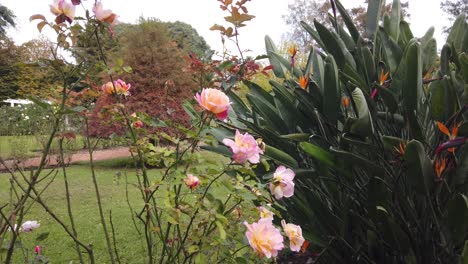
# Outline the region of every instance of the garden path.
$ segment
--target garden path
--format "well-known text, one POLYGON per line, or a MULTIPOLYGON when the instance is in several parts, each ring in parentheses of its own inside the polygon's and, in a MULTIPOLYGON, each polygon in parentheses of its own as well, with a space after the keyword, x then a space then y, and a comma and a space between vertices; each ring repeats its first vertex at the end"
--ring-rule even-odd
MULTIPOLYGON (((128 157, 131 155, 128 147, 120 147, 116 148, 100 150, 93 151, 93 157, 95 161, 111 159, 115 158, 128 157)), ((10 160, 5 161, 6 165, 11 168, 16 164, 20 167, 25 169, 38 167, 40 162, 40 157, 32 158, 20 161, 10 160)), ((74 163, 82 161, 89 161, 89 154, 87 150, 83 150, 81 151, 66 155, 65 159, 68 164, 74 163)), ((54 166, 58 164, 58 160, 56 155, 51 155, 48 159, 47 167, 54 166)), ((7 171, 3 164, 0 164, 0 171, 7 171)))

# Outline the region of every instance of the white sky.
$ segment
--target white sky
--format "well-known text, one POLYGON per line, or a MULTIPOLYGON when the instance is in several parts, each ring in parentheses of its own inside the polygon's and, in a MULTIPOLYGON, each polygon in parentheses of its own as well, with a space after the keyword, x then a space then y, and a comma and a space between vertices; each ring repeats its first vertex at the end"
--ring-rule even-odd
MULTIPOLYGON (((133 23, 137 21, 140 16, 157 18, 163 21, 182 21, 191 25, 203 36, 213 50, 221 51, 222 49, 219 33, 208 30, 215 23, 226 25, 223 18, 226 14, 219 9, 219 2, 214 0, 101 0, 105 9, 112 9, 119 17, 119 21, 133 23)), ((264 52, 264 36, 269 34, 278 45, 283 33, 287 32, 287 28, 281 16, 287 13, 287 4, 293 0, 253 0, 246 4, 250 14, 257 16, 252 21, 247 23, 247 27, 241 29, 239 39, 241 48, 253 50, 253 52, 246 55, 254 56, 264 52)), ((18 28, 9 30, 9 35, 19 44, 39 36, 35 26, 38 21, 29 23, 29 17, 34 14, 44 14, 51 22, 55 17, 49 12, 49 6, 54 0, 1 0, 2 4, 11 9, 17 17, 18 28)), ((411 28, 416 37, 421 37, 431 25, 436 27, 435 34, 439 50, 445 38, 441 34, 441 28, 449 23, 440 9, 440 0, 410 0, 409 8, 411 28)), ((363 0, 341 0, 342 3, 347 9, 363 3, 363 0)), ((84 4, 90 11, 94 0, 85 0, 84 4)), ((78 6, 76 16, 83 15, 82 7, 78 6)), ((45 35, 53 37, 51 30, 44 30, 45 35)), ((390 4, 391 0, 387 0, 390 4)))

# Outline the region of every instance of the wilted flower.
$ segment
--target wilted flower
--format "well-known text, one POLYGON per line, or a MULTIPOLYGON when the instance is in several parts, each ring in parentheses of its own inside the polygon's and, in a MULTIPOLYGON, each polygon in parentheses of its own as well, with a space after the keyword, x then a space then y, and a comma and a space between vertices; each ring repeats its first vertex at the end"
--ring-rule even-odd
POLYGON ((275 214, 264 207, 263 206, 260 206, 256 208, 260 211, 260 218, 272 218, 273 220, 274 215, 275 214))
POLYGON ((111 95, 112 94, 123 95, 127 96, 130 95, 129 89, 131 88, 131 84, 126 84, 123 80, 119 79, 113 82, 109 82, 103 85, 101 89, 102 89, 104 93, 111 95))
POLYGON ((27 221, 22 224, 21 229, 22 232, 30 232, 40 227, 40 224, 36 221, 27 221))
POLYGON ((211 88, 204 88, 200 94, 196 93, 195 98, 199 104, 202 108, 211 112, 216 115, 217 118, 223 120, 227 118, 230 103, 229 98, 225 93, 219 90, 211 88))
POLYGON ((112 25, 114 25, 118 24, 117 15, 110 10, 104 10, 101 2, 97 2, 94 6, 93 8, 93 12, 95 15, 97 20, 104 22, 106 22, 112 25))
POLYGON ((290 247, 291 251, 294 251, 299 252, 305 240, 302 235, 302 230, 300 226, 292 224, 286 224, 285 220, 282 220, 281 223, 284 231, 286 235, 287 235, 290 242, 290 247))
POLYGON ((291 197, 294 193, 294 184, 293 180, 295 176, 295 173, 290 169, 283 166, 279 166, 274 173, 272 181, 269 186, 271 192, 275 197, 276 199, 280 199, 284 196, 285 197, 291 197))
POLYGON ((250 245, 259 256, 265 257, 269 258, 277 256, 278 252, 284 248, 283 241, 283 237, 278 229, 273 226, 272 222, 272 218, 261 218, 258 222, 250 224, 244 221, 244 225, 247 227, 246 236, 250 245))
POLYGON ((136 120, 138 121, 133 122, 132 126, 135 128, 141 128, 145 125, 144 124, 141 120, 136 120))
POLYGON ((259 163, 260 159, 260 154, 264 154, 262 150, 258 145, 257 141, 250 135, 246 132, 245 134, 241 134, 237 129, 236 132, 234 141, 230 139, 223 139, 223 143, 230 148, 233 153, 233 158, 237 163, 242 164, 248 161, 253 164, 259 163))
POLYGON ((75 15, 75 6, 71 3, 67 1, 63 0, 54 0, 54 2, 52 5, 48 5, 50 6, 50 10, 56 17, 55 21, 57 24, 62 23, 66 21, 70 23, 72 23, 73 20, 75 15))
POLYGON ((184 180, 185 184, 191 189, 193 190, 194 189, 200 184, 200 182, 199 178, 191 174, 188 174, 186 178, 184 180))

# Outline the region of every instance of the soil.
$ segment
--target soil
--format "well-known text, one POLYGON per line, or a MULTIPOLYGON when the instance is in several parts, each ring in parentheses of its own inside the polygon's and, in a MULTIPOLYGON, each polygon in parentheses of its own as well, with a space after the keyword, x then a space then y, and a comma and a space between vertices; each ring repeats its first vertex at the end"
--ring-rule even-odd
MULTIPOLYGON (((128 157, 131 155, 129 151, 128 147, 120 147, 116 148, 101 150, 97 150, 93 152, 93 158, 95 161, 111 159, 115 158, 128 157)), ((40 157, 37 157, 19 161, 15 160, 6 160, 5 163, 9 168, 13 168, 16 164, 19 168, 28 169, 38 168, 40 161, 40 157)), ((81 151, 66 155, 65 159, 67 164, 70 164, 82 161, 89 161, 89 154, 87 150, 83 150, 81 151)), ((59 161, 58 157, 56 155, 52 155, 48 157, 47 167, 52 167, 58 165, 59 161)), ((4 165, 0 163, 0 171, 7 171, 4 165)))

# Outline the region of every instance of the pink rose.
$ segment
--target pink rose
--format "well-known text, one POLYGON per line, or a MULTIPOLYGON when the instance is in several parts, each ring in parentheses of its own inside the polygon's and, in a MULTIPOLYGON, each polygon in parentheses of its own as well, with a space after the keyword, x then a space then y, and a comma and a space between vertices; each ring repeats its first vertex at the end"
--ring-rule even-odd
POLYGON ((131 88, 131 84, 126 84, 123 80, 119 79, 113 82, 109 82, 103 85, 101 89, 102 89, 104 93, 111 95, 114 94, 127 96, 130 95, 129 89, 131 88))
POLYGON ((230 104, 228 96, 223 92, 219 90, 211 88, 204 88, 200 94, 196 93, 195 98, 201 107, 206 110, 211 112, 211 113, 215 114, 218 119, 225 120, 227 116, 230 104))
POLYGON ((186 178, 184 180, 185 184, 192 190, 196 188, 200 183, 200 182, 199 178, 191 174, 188 174, 186 178))
POLYGON ((273 219, 274 215, 275 214, 264 207, 263 206, 260 206, 256 208, 260 211, 260 218, 269 218, 273 219))
POLYGON ((245 134, 241 134, 237 129, 234 140, 228 139, 223 139, 223 144, 231 148, 233 154, 233 158, 237 163, 242 164, 248 160, 250 163, 255 164, 260 162, 260 154, 263 154, 263 150, 259 147, 257 142, 254 137, 250 135, 246 132, 245 134))
POLYGON ((291 197, 294 193, 294 184, 293 180, 295 176, 295 173, 290 169, 286 168, 283 166, 279 166, 276 170, 273 176, 272 182, 269 185, 270 190, 273 195, 274 195, 276 199, 280 199, 284 196, 285 197, 291 197))
POLYGON ((38 255, 39 254, 41 250, 40 246, 36 246, 35 249, 35 253, 38 255))
POLYGON ((73 20, 75 15, 75 6, 67 1, 63 0, 54 0, 54 4, 50 5, 49 4, 50 10, 56 17, 55 22, 58 24, 68 21, 71 24, 73 20))
POLYGON ((97 2, 94 6, 93 8, 93 12, 95 15, 97 20, 104 22, 106 22, 112 25, 114 25, 118 24, 117 15, 110 10, 104 10, 101 2, 97 2))
POLYGON ((36 221, 27 221, 22 224, 21 229, 22 232, 30 232, 40 227, 40 224, 36 221))
POLYGON ((302 235, 302 230, 300 226, 292 224, 286 224, 285 220, 282 220, 281 222, 283 229, 283 230, 288 237, 288 238, 290 242, 290 247, 291 251, 294 251, 299 252, 305 240, 302 235))
POLYGON ((284 248, 283 241, 283 237, 278 229, 273 226, 272 222, 272 218, 262 218, 256 223, 249 224, 245 221, 244 224, 247 228, 247 230, 245 234, 248 240, 250 245, 256 253, 260 256, 269 258, 277 256, 278 252, 284 248))

